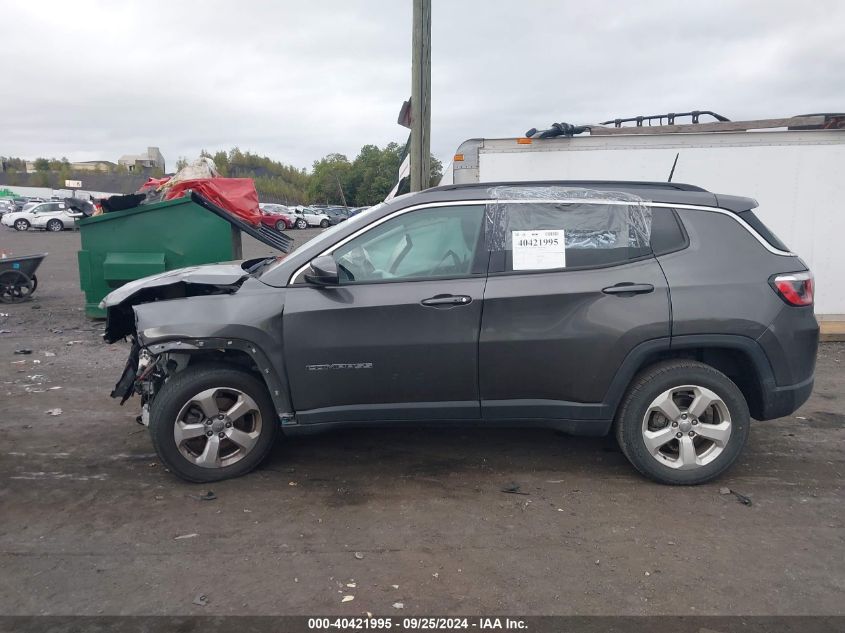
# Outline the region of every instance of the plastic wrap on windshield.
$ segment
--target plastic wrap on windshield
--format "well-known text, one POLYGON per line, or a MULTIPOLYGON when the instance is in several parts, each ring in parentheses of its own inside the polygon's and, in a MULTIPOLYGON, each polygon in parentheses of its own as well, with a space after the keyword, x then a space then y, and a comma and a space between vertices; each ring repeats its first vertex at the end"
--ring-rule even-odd
POLYGON ((555 186, 500 186, 489 188, 490 203, 485 214, 485 228, 489 249, 496 251, 513 249, 512 234, 516 231, 564 229, 565 245, 567 249, 596 249, 619 248, 649 249, 652 214, 648 201, 630 193, 555 186))

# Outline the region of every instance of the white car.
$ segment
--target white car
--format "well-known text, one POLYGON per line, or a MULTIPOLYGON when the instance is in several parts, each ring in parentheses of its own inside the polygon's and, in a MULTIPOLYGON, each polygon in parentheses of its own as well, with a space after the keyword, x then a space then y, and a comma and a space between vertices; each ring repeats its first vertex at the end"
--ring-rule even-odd
POLYGON ((312 208, 306 207, 298 206, 291 209, 295 217, 295 227, 299 229, 303 229, 309 226, 318 226, 322 228, 326 228, 330 226, 330 219, 328 215, 312 208))
POLYGON ((26 211, 22 211, 4 214, 0 220, 3 225, 12 227, 19 231, 23 231, 33 228, 39 228, 54 232, 74 228, 74 222, 76 218, 82 217, 83 214, 70 210, 64 202, 43 202, 26 211))

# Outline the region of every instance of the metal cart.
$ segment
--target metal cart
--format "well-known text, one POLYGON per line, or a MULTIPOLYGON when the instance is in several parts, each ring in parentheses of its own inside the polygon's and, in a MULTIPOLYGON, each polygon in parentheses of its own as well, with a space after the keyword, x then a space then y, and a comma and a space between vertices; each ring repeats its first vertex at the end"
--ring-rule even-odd
POLYGON ((43 260, 48 255, 46 253, 0 259, 0 301, 7 303, 14 303, 27 300, 36 290, 38 281, 35 273, 43 260))

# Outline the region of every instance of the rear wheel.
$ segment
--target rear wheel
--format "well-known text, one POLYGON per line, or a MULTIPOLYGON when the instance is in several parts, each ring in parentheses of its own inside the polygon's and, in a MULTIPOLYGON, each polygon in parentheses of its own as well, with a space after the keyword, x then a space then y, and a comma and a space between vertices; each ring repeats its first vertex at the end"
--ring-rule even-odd
POLYGON ((264 459, 271 449, 279 426, 278 418, 264 384, 250 373, 230 366, 206 364, 190 367, 178 373, 165 384, 152 403, 149 426, 154 447, 162 462, 179 477, 192 482, 208 482, 240 476, 252 470, 264 459))
POLYGON ((727 376, 707 365, 694 361, 678 360, 658 363, 641 372, 634 380, 623 400, 616 419, 616 436, 623 453, 642 474, 661 483, 683 485, 704 483, 719 476, 732 465, 739 455, 748 437, 750 418, 747 404, 740 390, 727 376))
POLYGON ((25 219, 19 219, 14 221, 14 228, 19 231, 27 231, 30 227, 30 222, 25 219))
POLYGON ((63 223, 57 219, 51 219, 46 226, 47 230, 53 232, 58 232, 63 231, 64 227, 63 223))

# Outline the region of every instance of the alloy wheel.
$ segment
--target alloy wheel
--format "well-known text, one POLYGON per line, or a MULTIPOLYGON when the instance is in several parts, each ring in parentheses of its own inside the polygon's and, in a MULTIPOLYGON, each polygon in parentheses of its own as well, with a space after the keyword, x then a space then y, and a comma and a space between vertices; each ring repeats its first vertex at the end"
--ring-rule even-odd
POLYGON ((190 399, 181 409, 174 424, 173 435, 177 447, 182 456, 195 465, 206 468, 221 468, 229 466, 241 460, 255 447, 261 433, 262 418, 258 405, 254 399, 239 389, 226 387, 217 387, 202 391, 190 399))
POLYGON ((655 460, 664 465, 681 470, 691 470, 709 464, 721 454, 730 440, 732 428, 730 413, 723 399, 712 390, 696 385, 682 385, 666 390, 655 398, 647 409, 642 422, 642 437, 646 448, 655 460))

